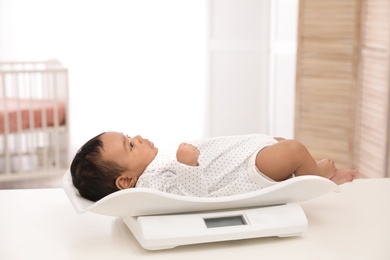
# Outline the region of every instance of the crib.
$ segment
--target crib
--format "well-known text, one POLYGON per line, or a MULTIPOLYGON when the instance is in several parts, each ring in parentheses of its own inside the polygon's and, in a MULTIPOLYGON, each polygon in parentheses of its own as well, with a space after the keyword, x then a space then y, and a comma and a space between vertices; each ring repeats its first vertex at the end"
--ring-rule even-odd
POLYGON ((68 72, 59 61, 54 60, 40 62, 0 62, 0 181, 7 181, 63 174, 68 165, 69 150, 68 103, 68 72))

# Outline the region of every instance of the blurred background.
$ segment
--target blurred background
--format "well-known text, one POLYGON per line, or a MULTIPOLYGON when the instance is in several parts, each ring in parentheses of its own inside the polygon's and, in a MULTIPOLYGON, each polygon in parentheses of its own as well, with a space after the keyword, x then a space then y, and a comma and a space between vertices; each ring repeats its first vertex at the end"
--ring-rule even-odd
MULTIPOLYGON (((119 131, 131 136, 139 134, 159 145, 211 136, 253 133, 259 133, 298 139, 306 144, 316 157, 329 157, 344 167, 358 167, 364 169, 361 177, 384 177, 388 175, 388 122, 377 128, 376 122, 388 121, 388 44, 389 36, 386 9, 371 1, 373 7, 366 1, 230 0, 80 0, 0 0, 0 61, 29 61, 57 59, 68 69, 68 92, 69 162, 81 145, 94 136, 104 131, 119 131), (385 72, 379 71, 382 89, 374 93, 360 84, 368 63, 374 64, 372 60, 362 62, 365 52, 375 50, 385 56, 374 61, 384 60, 385 72), (380 111, 368 112, 362 110, 368 100, 362 96, 367 92, 386 100, 371 100, 369 104, 378 104, 380 111), (371 34, 374 20, 380 24, 381 36, 371 34), (383 129, 377 134, 363 125, 369 121, 373 129, 383 129), (381 38, 380 43, 366 49, 371 44, 367 40, 378 43, 376 36, 381 38), (359 140, 375 140, 363 143, 359 140), (380 114, 384 118, 374 118, 380 114)), ((378 57, 371 53, 367 57, 378 57)))
MULTIPOLYGON (((169 0, 165 1, 151 0, 77 1, 45 0, 32 1, 22 0, 2 0, 1 31, 1 49, 0 56, 2 60, 41 60, 56 58, 69 70, 69 90, 71 137, 73 150, 97 133, 109 130, 117 130, 135 134, 142 134, 154 140, 199 138, 204 135, 224 134, 211 128, 205 117, 211 108, 206 102, 211 80, 224 82, 212 82, 225 90, 212 94, 222 108, 229 108, 226 117, 230 118, 232 109, 246 118, 235 123, 236 133, 268 131, 267 120, 260 118, 268 115, 267 111, 259 111, 259 107, 267 109, 267 104, 255 104, 267 101, 270 50, 271 26, 271 1, 223 1, 169 0), (245 99, 231 100, 230 96, 235 96, 236 92, 249 92, 256 84, 258 94, 264 94, 252 103, 245 99), (257 121, 256 127, 249 129, 246 125, 257 121), (253 69, 259 75, 255 78, 252 74, 253 69), (245 106, 245 110, 240 110, 240 106, 245 106)), ((284 52, 295 52, 297 13, 297 1, 282 1, 282 6, 279 37, 286 42, 284 52)), ((295 82, 291 82, 283 96, 291 95, 295 82)), ((286 76, 293 81, 294 65, 286 76)), ((291 128, 292 118, 290 112, 286 127, 291 128)), ((289 111, 293 110, 293 104, 285 104, 290 106, 289 111)), ((287 134, 292 137, 291 129, 287 134)), ((225 128, 222 123, 219 128, 225 128)))

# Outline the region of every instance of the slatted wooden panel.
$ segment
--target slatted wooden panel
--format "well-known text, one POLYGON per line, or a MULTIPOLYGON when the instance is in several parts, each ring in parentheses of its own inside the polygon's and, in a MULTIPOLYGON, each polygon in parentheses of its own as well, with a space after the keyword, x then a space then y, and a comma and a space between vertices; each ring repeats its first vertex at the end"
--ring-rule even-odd
POLYGON ((295 137, 306 145, 316 159, 329 158, 335 161, 338 166, 343 167, 351 166, 353 159, 353 148, 355 117, 355 102, 359 35, 360 1, 356 0, 301 0, 299 10, 299 20, 297 70, 295 137))
POLYGON ((358 114, 356 132, 356 150, 357 166, 360 172, 363 177, 390 177, 388 169, 389 137, 389 75, 390 71, 389 67, 390 23, 390 0, 365 0, 362 5, 361 40, 361 59, 359 71, 359 79, 361 91, 357 103, 357 110, 358 114))

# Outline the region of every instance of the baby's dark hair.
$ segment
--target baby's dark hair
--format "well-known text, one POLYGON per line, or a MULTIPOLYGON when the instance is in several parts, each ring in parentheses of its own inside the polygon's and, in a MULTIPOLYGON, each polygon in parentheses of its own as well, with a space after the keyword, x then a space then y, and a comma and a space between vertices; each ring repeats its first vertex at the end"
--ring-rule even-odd
POLYGON ((92 201, 96 201, 114 192, 119 190, 115 183, 117 177, 126 170, 123 167, 112 161, 105 160, 102 155, 101 151, 104 149, 101 137, 104 133, 101 133, 88 141, 77 152, 71 164, 70 170, 71 172, 73 184, 78 190, 81 196, 92 201))

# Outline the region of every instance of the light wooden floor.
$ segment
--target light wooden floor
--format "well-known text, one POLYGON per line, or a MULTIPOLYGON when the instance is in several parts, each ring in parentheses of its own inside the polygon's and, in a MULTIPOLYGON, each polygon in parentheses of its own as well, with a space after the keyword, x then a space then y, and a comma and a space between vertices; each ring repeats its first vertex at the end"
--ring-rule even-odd
POLYGON ((7 181, 1 182, 0 180, 0 189, 28 189, 49 188, 60 188, 61 186, 61 182, 62 176, 56 176, 54 177, 44 177, 32 179, 25 180, 11 181, 7 181))

